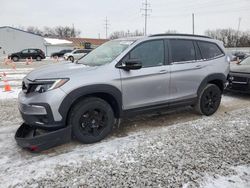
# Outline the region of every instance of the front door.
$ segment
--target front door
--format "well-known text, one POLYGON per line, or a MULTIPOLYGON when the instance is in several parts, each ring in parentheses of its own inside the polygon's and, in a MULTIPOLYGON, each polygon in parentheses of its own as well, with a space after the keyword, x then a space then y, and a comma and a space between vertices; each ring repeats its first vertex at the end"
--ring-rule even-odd
POLYGON ((139 59, 142 64, 142 68, 137 70, 129 70, 129 71, 121 69, 120 70, 122 86, 123 100, 123 107, 125 110, 137 108, 154 105, 161 104, 168 101, 169 95, 170 73, 170 66, 166 64, 168 58, 166 54, 166 48, 163 40, 153 40, 138 44, 134 49, 133 48, 122 61, 126 61, 128 59, 139 59))

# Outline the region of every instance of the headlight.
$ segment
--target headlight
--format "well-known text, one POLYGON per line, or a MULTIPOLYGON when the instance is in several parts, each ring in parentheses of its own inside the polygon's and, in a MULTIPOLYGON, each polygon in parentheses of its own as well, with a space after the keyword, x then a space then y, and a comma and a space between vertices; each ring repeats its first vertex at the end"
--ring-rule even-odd
POLYGON ((47 91, 55 89, 60 87, 66 83, 69 79, 67 78, 63 78, 65 79, 56 79, 40 80, 35 80, 35 82, 31 84, 30 92, 34 92, 43 93, 47 91))

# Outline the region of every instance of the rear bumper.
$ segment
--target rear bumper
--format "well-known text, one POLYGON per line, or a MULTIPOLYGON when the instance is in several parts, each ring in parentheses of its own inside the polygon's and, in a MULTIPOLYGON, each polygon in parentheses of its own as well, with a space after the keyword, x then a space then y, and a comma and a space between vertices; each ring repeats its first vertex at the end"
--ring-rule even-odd
POLYGON ((228 81, 229 79, 229 83, 226 89, 227 90, 235 92, 246 93, 250 93, 250 75, 248 74, 233 73, 232 75, 232 72, 229 76, 228 81))
POLYGON ((17 129, 15 136, 16 143, 23 148, 27 149, 31 151, 38 152, 66 143, 70 141, 71 139, 71 128, 70 126, 60 129, 53 131, 46 131, 38 129, 24 123, 17 129))

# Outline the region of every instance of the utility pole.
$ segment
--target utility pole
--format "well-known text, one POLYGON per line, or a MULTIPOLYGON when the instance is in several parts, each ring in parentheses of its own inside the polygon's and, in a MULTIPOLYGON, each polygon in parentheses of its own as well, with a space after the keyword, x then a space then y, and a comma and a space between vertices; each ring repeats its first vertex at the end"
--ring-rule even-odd
POLYGON ((140 10, 145 12, 141 15, 143 15, 145 20, 144 27, 144 35, 147 35, 147 26, 148 16, 149 16, 151 15, 147 13, 150 11, 151 11, 153 10, 148 7, 150 7, 150 3, 149 5, 148 0, 145 0, 145 3, 143 3, 143 8, 140 8, 142 9, 140 10))
POLYGON ((105 25, 106 39, 108 38, 108 31, 109 25, 110 27, 109 20, 107 19, 107 15, 106 17, 105 22, 104 26, 105 25))
MULTIPOLYGON (((239 17, 238 24, 237 33, 236 38, 237 36, 236 40, 235 47, 237 47, 239 36, 240 25, 241 21, 241 17, 239 17)), ((236 50, 237 52, 237 49, 236 50)))
POLYGON ((193 36, 195 32, 194 31, 194 26, 195 28, 194 21, 194 13, 192 13, 192 30, 193 36))

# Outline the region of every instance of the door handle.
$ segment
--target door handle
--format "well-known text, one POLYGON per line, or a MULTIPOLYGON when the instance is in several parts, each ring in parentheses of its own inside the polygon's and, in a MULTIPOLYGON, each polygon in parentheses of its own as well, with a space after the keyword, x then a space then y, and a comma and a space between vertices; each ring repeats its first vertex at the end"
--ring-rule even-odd
POLYGON ((159 73, 162 74, 168 73, 168 70, 160 70, 159 73))
POLYGON ((202 68, 204 66, 200 65, 196 65, 198 66, 195 66, 195 68, 202 68))

